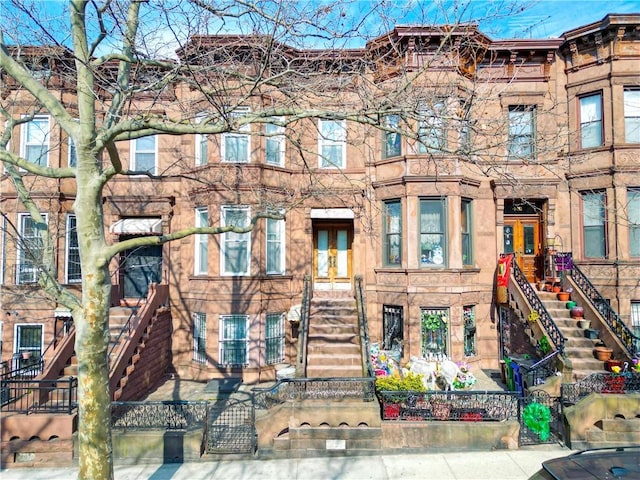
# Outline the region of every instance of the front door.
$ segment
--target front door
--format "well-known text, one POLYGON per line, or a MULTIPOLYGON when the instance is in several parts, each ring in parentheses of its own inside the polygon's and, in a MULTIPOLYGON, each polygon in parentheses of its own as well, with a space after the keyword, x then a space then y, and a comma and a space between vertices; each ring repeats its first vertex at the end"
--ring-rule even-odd
POLYGON ((352 232, 351 224, 345 223, 338 224, 318 224, 314 226, 314 288, 327 290, 334 289, 351 289, 351 272, 352 266, 351 254, 352 232))
POLYGON ((541 278, 542 272, 540 271, 541 249, 540 227, 538 218, 520 217, 522 218, 505 218, 503 234, 503 249, 504 253, 513 253, 517 263, 529 282, 533 282, 541 278))
POLYGON ((162 259, 162 246, 144 246, 123 252, 123 266, 124 298, 143 298, 147 296, 149 283, 161 283, 162 259))

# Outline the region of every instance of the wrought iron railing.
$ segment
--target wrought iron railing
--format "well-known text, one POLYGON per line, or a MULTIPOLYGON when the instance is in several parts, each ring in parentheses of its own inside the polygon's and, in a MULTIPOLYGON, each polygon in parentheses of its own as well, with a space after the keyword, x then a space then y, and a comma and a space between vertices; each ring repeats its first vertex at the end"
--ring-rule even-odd
POLYGON ((33 357, 28 359, 23 359, 21 354, 14 354, 11 359, 5 362, 2 362, 2 367, 0 375, 0 380, 11 379, 30 379, 34 378, 42 372, 44 363, 42 356, 37 358, 33 357))
POLYGON ((357 306, 359 325, 360 341, 362 357, 362 363, 366 370, 366 375, 370 377, 374 377, 374 372, 369 349, 369 343, 368 324, 366 314, 366 309, 364 295, 362 276, 358 275, 355 279, 356 302, 357 306))
POLYGON ((267 409, 291 400, 299 401, 311 399, 332 400, 359 399, 365 401, 373 401, 375 397, 375 378, 360 378, 354 377, 352 378, 306 378, 282 379, 270 388, 256 388, 252 389, 253 401, 256 408, 267 409))
POLYGON ((538 318, 544 329, 547 335, 555 347, 559 352, 563 352, 566 339, 549 314, 541 300, 534 289, 529 282, 515 260, 512 260, 512 278, 519 287, 532 310, 535 310, 539 316, 538 318))
POLYGON ((305 275, 303 282, 302 300, 300 316, 300 321, 298 339, 297 377, 306 377, 307 353, 307 347, 309 324, 310 311, 311 293, 311 280, 309 275, 305 275))
POLYGON ((594 373, 586 377, 575 383, 561 385, 561 398, 564 405, 571 405, 575 404, 583 398, 592 393, 616 393, 620 394, 627 393, 635 393, 640 392, 640 373, 634 373, 630 371, 625 371, 619 374, 605 373, 594 373))
POLYGON ((635 336, 611 306, 602 296, 585 275, 575 264, 571 272, 571 277, 573 281, 581 291, 584 296, 601 315, 612 333, 616 336, 627 351, 630 358, 637 358, 640 353, 640 337, 635 336))
POLYGON ((519 365, 522 372, 522 376, 526 378, 528 387, 539 385, 545 383, 546 379, 556 373, 556 369, 553 365, 553 360, 562 352, 559 350, 555 350, 529 367, 523 364, 519 365))
POLYGON ((112 427, 142 430, 154 429, 165 430, 185 430, 190 427, 203 426, 207 418, 207 401, 146 401, 144 402, 112 402, 111 407, 112 417, 112 427))
POLYGON ((519 416, 519 397, 517 392, 491 391, 457 391, 453 392, 431 391, 424 392, 406 391, 378 391, 378 395, 382 408, 382 420, 427 421, 437 420, 456 421, 495 421, 518 420, 519 416))
POLYGON ((77 407, 77 378, 71 377, 57 380, 36 380, 14 379, 4 379, 0 381, 0 397, 2 401, 1 411, 6 412, 12 412, 29 414, 34 413, 62 413, 71 414, 77 407))
POLYGON ((122 345, 122 340, 129 337, 133 330, 134 326, 134 322, 136 318, 142 302, 146 301, 146 297, 138 298, 137 304, 131 308, 131 312, 127 320, 122 327, 118 335, 112 344, 109 350, 108 357, 111 363, 115 350, 122 345))

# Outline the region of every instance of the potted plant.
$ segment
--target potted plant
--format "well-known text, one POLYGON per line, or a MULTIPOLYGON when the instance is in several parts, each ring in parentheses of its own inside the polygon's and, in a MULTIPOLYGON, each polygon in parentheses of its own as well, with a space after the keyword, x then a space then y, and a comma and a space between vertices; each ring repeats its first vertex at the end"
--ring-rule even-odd
POLYGON ((604 377, 605 387, 602 391, 602 393, 623 393, 625 384, 625 377, 622 373, 622 368, 619 366, 615 366, 611 367, 611 373, 604 377))
POLYGON ((568 292, 560 291, 562 292, 558 292, 557 295, 558 300, 565 302, 567 302, 570 298, 570 293, 568 292))
POLYGON ((611 358, 613 351, 611 348, 607 347, 604 345, 597 345, 594 349, 594 353, 597 359, 601 361, 605 361, 611 358))
POLYGON ((580 328, 585 329, 589 329, 591 324, 591 321, 586 319, 583 318, 585 317, 580 317, 577 322, 579 327, 580 328))
POLYGON ((570 309, 570 316, 573 318, 580 318, 584 316, 584 311, 583 307, 577 306, 576 306, 570 309))

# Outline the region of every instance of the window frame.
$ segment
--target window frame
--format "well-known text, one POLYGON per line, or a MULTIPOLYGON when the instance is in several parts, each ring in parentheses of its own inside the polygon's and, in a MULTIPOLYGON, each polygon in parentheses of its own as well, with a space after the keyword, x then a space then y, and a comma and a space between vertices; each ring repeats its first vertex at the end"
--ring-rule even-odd
POLYGON ((465 357, 477 356, 477 335, 476 312, 476 305, 463 305, 463 349, 465 357))
POLYGON ((66 223, 65 268, 65 280, 66 284, 74 284, 82 282, 82 275, 77 232, 77 219, 75 214, 67 214, 66 223), (75 268, 71 268, 73 260, 78 264, 77 273, 74 272, 75 268), (75 245, 73 245, 73 239, 75 236, 75 245))
POLYGON ((219 315, 219 338, 218 342, 219 346, 219 364, 223 366, 238 367, 236 366, 246 367, 249 363, 249 342, 250 338, 249 331, 249 315, 240 314, 219 315), (230 362, 226 361, 225 344, 234 342, 240 343, 244 343, 244 352, 242 362, 230 362), (239 338, 227 339, 226 336, 227 329, 225 327, 225 322, 229 320, 236 320, 240 322, 244 320, 245 324, 244 333, 244 338, 239 338))
POLYGON ((402 135, 396 130, 399 130, 401 118, 399 114, 391 114, 389 115, 385 115, 384 120, 383 119, 385 128, 397 131, 383 131, 383 158, 385 159, 403 155, 402 154, 402 135))
MULTIPOLYGON (((630 325, 632 333, 637 337, 640 337, 640 300, 631 300, 630 305, 630 315, 631 325, 630 325)), ((636 349, 640 348, 640 342, 637 343, 636 349)))
POLYGON ((420 118, 418 128, 418 153, 422 154, 443 152, 447 149, 448 141, 447 135, 448 133, 448 126, 445 118, 447 110, 447 104, 446 99, 439 98, 430 106, 422 106, 419 112, 420 118))
MULTIPOLYGON (((448 265, 448 247, 447 243, 448 239, 447 231, 448 215, 447 207, 448 203, 446 197, 423 197, 419 199, 418 236, 419 234, 418 248, 419 262, 420 268, 446 268, 448 265), (429 205, 440 205, 440 214, 439 231, 433 231, 423 230, 423 207, 429 205), (441 240, 440 244, 436 245, 431 241, 423 240, 423 236, 440 236, 441 240), (427 248, 428 244, 433 247, 431 249, 427 248)), ((424 212, 425 214, 430 212, 424 212)))
POLYGON ((629 188, 627 191, 627 213, 629 229, 629 256, 632 258, 640 258, 640 188, 629 188))
MULTIPOLYGON (((25 261, 24 252, 25 247, 23 244, 27 241, 33 241, 38 237, 35 235, 31 237, 26 237, 25 232, 25 221, 30 221, 35 224, 31 227, 36 233, 35 222, 29 213, 18 213, 18 233, 19 239, 17 246, 16 279, 16 285, 20 285, 36 283, 38 280, 38 275, 39 267, 31 261, 25 261), (22 279, 23 265, 27 265, 28 271, 32 274, 27 281, 22 279)), ((48 214, 41 212, 44 221, 48 226, 48 214)), ((41 242, 40 248, 44 250, 44 243, 41 242)))
POLYGON ((473 245, 474 241, 473 234, 473 199, 463 198, 461 200, 461 218, 460 222, 461 228, 461 258, 463 266, 474 266, 474 250, 473 245))
MULTIPOLYGON (((194 276, 208 275, 208 248, 209 234, 194 234, 194 276)), ((209 218, 208 207, 204 206, 194 208, 194 223, 196 228, 209 227, 209 218)))
POLYGON ((341 169, 346 167, 347 139, 346 120, 332 120, 318 119, 318 153, 319 161, 318 166, 322 169, 341 169), (340 152, 340 164, 338 165, 328 160, 330 157, 325 156, 324 148, 338 147, 340 152), (333 131, 325 133, 324 125, 335 124, 337 128, 341 129, 342 133, 335 137, 328 137, 333 131))
MULTIPOLYGON (((222 276, 249 276, 251 269, 251 232, 240 234, 229 232, 224 232, 221 235, 220 249, 221 247, 220 258, 220 271, 222 276), (227 270, 228 258, 227 252, 229 248, 229 244, 233 242, 242 242, 246 243, 246 270, 240 272, 227 270)), ((221 208, 221 218, 220 223, 222 227, 227 227, 227 214, 232 211, 241 211, 245 212, 245 219, 244 226, 248 226, 250 219, 250 207, 246 206, 232 205, 223 205, 221 208)))
POLYGON ((583 95, 578 97, 579 101, 579 132, 580 148, 583 149, 600 147, 604 145, 603 114, 603 97, 602 92, 595 92, 583 95), (600 100, 595 105, 599 116, 593 119, 585 118, 587 110, 585 102, 590 99, 596 99, 600 100), (599 136, 598 143, 586 144, 585 138, 590 138, 586 134, 588 129, 599 125, 599 128, 594 129, 593 133, 598 132, 599 136))
POLYGON ((508 105, 508 120, 507 156, 509 160, 513 160, 536 161, 537 116, 537 110, 536 105, 508 105))
MULTIPOLYGON (((209 134, 196 133, 194 136, 194 166, 198 167, 203 166, 208 164, 209 152, 209 134)), ((205 117, 205 115, 199 115, 196 119, 197 123, 201 123, 205 117)))
POLYGON ((606 226, 607 221, 606 208, 607 197, 605 191, 591 191, 587 192, 581 192, 582 212, 582 228, 583 258, 607 258, 608 243, 606 235, 607 231, 606 226), (589 197, 593 197, 597 196, 601 199, 597 202, 601 207, 598 216, 591 216, 591 220, 598 223, 590 224, 587 222, 588 216, 587 210, 588 204, 591 200, 587 201, 589 197), (589 240, 595 238, 601 238, 603 242, 597 244, 599 252, 595 255, 592 251, 594 247, 589 240))
POLYGON ((286 236, 285 231, 286 223, 284 219, 276 219, 266 218, 265 227, 265 250, 266 254, 265 265, 266 275, 283 275, 286 271, 286 266, 285 262, 286 256, 286 236), (278 261, 278 268, 273 268, 271 265, 271 249, 274 248, 275 244, 279 250, 277 253, 278 261), (270 234, 270 225, 277 221, 277 225, 276 229, 278 238, 273 240, 269 238, 270 234))
MULTIPOLYGON (((247 123, 235 131, 225 132, 222 134, 220 154, 222 163, 228 163, 247 164, 251 162, 251 124, 247 123), (246 158, 227 159, 227 155, 231 150, 227 144, 227 140, 233 140, 239 142, 245 140, 246 142, 246 158)), ((248 106, 239 106, 230 113, 231 120, 238 117, 244 116, 249 114, 251 110, 248 106)))
POLYGON ((393 199, 383 201, 383 224, 382 228, 383 234, 383 243, 382 247, 383 253, 383 265, 389 267, 401 267, 403 260, 403 236, 402 201, 399 199, 393 199), (394 217, 389 215, 391 207, 398 207, 397 221, 393 221, 394 217), (398 251, 397 258, 392 261, 392 257, 396 247, 398 251), (392 243, 391 239, 397 237, 396 241, 392 243), (391 225, 396 223, 398 225, 391 225))
POLYGON ((625 143, 635 144, 640 143, 640 88, 634 88, 628 87, 623 90, 623 102, 625 127, 625 143), (632 95, 638 98, 633 98, 632 95))
POLYGON ((450 347, 449 334, 449 308, 443 307, 420 307, 421 314, 420 321, 420 340, 421 356, 425 358, 431 356, 448 355, 450 347), (429 328, 430 321, 427 318, 428 315, 437 315, 440 319, 440 326, 434 329, 429 328), (429 345, 435 345, 435 348, 431 346, 429 345))
MULTIPOLYGON (((286 150, 285 133, 285 128, 284 126, 271 123, 267 123, 265 126, 265 164, 282 167, 284 166, 286 150), (277 151, 277 161, 270 160, 270 151, 277 151), (276 144, 275 149, 269 147, 272 142, 276 144), (272 127, 275 131, 269 131, 272 127)), ((285 117, 274 117, 274 121, 282 122, 285 117)))
MULTIPOLYGON (((157 175, 158 171, 158 156, 159 140, 157 134, 153 134, 138 138, 131 139, 130 149, 131 155, 131 170, 149 173, 151 175, 157 175), (145 155, 153 154, 153 167, 150 169, 144 169, 140 170, 138 167, 139 160, 138 159, 138 154, 145 155), (145 139, 149 139, 152 138, 154 142, 153 149, 138 149, 138 141, 145 139)), ((142 172, 140 175, 144 175, 142 172)))
POLYGON ((20 156, 32 164, 44 167, 49 167, 50 147, 51 120, 49 115, 35 115, 33 118, 21 125, 20 138, 20 156), (44 133, 42 141, 35 142, 29 140, 29 134, 30 126, 33 126, 40 122, 46 122, 46 130, 41 129, 44 133), (40 147, 40 154, 38 157, 38 161, 32 161, 27 154, 29 147, 40 147))
POLYGON ((265 364, 270 365, 284 362, 285 358, 285 312, 279 313, 267 313, 265 319, 265 364), (276 327, 270 326, 270 321, 278 324, 276 327), (275 352, 274 356, 270 357, 274 350, 275 352))
POLYGON ((198 364, 204 365, 208 365, 207 350, 207 315, 203 312, 194 312, 192 316, 192 361, 198 364))

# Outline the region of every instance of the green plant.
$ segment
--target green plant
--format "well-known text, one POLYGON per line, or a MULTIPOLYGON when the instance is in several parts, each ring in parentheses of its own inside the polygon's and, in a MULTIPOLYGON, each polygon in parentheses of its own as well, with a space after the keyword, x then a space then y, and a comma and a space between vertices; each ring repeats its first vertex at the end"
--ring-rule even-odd
POLYGON ((551 350, 551 345, 547 336, 543 336, 538 342, 538 346, 540 350, 540 352, 544 355, 548 354, 551 350))
POLYGON ((427 390, 422 380, 422 375, 411 372, 409 372, 403 376, 395 375, 378 377, 375 382, 376 391, 414 391, 423 392, 427 390))
POLYGON ((443 314, 434 313, 422 312, 421 320, 424 328, 428 330, 434 331, 444 327, 446 329, 446 316, 443 314))

